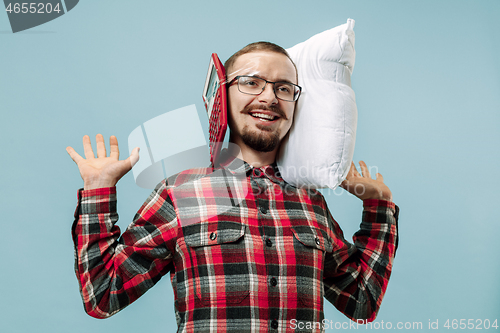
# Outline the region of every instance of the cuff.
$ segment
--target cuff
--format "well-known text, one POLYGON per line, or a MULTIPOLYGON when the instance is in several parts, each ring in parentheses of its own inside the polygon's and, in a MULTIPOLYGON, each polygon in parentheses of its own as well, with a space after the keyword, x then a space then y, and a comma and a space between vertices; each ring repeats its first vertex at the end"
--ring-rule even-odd
POLYGON ((399 208, 394 202, 390 201, 374 199, 368 199, 363 201, 363 221, 367 221, 371 223, 375 222, 384 223, 393 223, 397 225, 399 214, 399 208), (393 215, 394 219, 388 217, 393 215))
POLYGON ((395 203, 391 201, 373 199, 363 200, 363 206, 364 210, 363 215, 363 222, 375 223, 383 223, 394 224, 395 226, 396 239, 395 240, 395 253, 397 249, 399 244, 399 232, 398 228, 399 212, 399 207, 395 203), (393 218, 390 217, 391 213, 392 213, 393 218))
POLYGON ((363 201, 363 206, 364 208, 375 207, 384 207, 389 208, 396 209, 396 206, 394 202, 385 200, 373 199, 368 199, 363 201))
POLYGON ((79 214, 95 214, 112 213, 116 212, 116 187, 109 187, 107 188, 101 188, 89 190, 79 189, 78 194, 79 210, 79 214))

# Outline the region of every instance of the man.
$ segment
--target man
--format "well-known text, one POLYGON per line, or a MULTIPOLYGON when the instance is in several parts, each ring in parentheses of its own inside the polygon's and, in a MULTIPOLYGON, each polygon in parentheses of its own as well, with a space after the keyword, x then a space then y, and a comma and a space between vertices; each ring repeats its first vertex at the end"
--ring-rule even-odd
POLYGON ((346 241, 339 226, 332 218, 322 195, 317 190, 293 188, 280 177, 275 162, 280 143, 292 124, 295 105, 299 93, 296 68, 284 49, 271 43, 261 42, 251 44, 239 51, 226 62, 230 136, 230 141, 239 147, 239 151, 223 151, 220 172, 212 172, 211 168, 188 170, 160 183, 137 213, 133 222, 122 235, 114 224, 117 220, 115 184, 138 159, 138 148, 126 160, 118 161, 118 145, 115 137, 110 138, 111 153, 107 158, 103 137, 97 134, 97 158, 94 157, 89 137, 85 135, 83 142, 86 159, 81 158, 70 146, 66 150, 77 164, 84 182, 84 189, 79 191, 79 202, 72 231, 77 255, 75 268, 87 314, 99 318, 106 318, 133 302, 170 271, 175 297, 176 318, 179 332, 215 332, 299 331, 322 331, 323 296, 350 318, 374 320, 386 289, 395 253, 397 214, 390 191, 378 173, 376 180, 372 179, 365 164, 360 162, 362 176, 353 164, 343 187, 364 201, 362 228, 354 235, 355 246, 346 241), (235 189, 223 200, 229 187, 235 189))

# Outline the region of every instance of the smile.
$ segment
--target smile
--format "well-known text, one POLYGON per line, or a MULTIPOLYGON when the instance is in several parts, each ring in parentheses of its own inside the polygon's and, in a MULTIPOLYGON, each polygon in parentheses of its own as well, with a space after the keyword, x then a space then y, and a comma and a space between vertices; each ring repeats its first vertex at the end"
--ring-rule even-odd
POLYGON ((250 113, 251 116, 260 120, 267 121, 272 121, 278 119, 279 117, 268 114, 262 113, 250 113))

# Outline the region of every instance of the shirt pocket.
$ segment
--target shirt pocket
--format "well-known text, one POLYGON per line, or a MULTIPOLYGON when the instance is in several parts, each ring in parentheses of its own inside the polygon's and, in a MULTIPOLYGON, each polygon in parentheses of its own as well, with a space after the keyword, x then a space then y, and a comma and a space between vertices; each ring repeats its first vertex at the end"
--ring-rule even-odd
POLYGON ((333 252, 333 246, 325 231, 308 225, 296 226, 292 227, 294 252, 295 252, 297 297, 302 304, 308 307, 321 308, 323 293, 323 273, 325 256, 327 252, 333 252))
POLYGON ((249 295, 250 277, 250 266, 245 247, 245 238, 246 226, 238 222, 226 221, 216 221, 212 222, 203 222, 183 227, 184 239, 188 248, 191 264, 190 272, 194 278, 188 282, 194 290, 196 296, 204 305, 227 304, 238 304, 249 295))

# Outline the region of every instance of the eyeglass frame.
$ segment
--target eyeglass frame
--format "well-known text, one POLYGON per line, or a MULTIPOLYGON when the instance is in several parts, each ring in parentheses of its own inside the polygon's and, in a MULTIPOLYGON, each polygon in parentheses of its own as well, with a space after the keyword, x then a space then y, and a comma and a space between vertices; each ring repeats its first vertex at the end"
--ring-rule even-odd
POLYGON ((287 102, 296 102, 300 96, 301 95, 302 87, 300 86, 287 81, 277 81, 275 82, 266 80, 260 77, 251 75, 241 75, 234 77, 229 83, 228 81, 227 87, 231 86, 237 79, 238 83, 238 91, 245 94, 256 96, 260 95, 265 89, 268 83, 272 83, 273 85, 273 91, 277 99, 287 102), (256 94, 249 93, 241 91, 239 85, 239 78, 242 78, 240 77, 245 77, 256 78, 260 79, 266 82, 260 93, 256 94), (276 93, 276 83, 284 83, 289 84, 299 89, 297 95, 297 97, 293 100, 285 100, 281 98, 278 97, 276 93))

